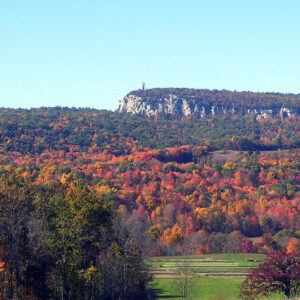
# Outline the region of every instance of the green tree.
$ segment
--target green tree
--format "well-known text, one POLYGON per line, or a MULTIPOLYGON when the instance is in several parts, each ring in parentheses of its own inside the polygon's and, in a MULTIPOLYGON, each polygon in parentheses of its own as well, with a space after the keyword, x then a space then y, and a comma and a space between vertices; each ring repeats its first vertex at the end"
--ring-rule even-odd
POLYGON ((48 219, 50 232, 47 242, 50 254, 54 263, 53 273, 55 278, 55 282, 60 284, 60 299, 69 299, 69 297, 93 297, 101 295, 101 289, 100 282, 96 283, 96 278, 100 276, 101 272, 96 267, 96 260, 101 248, 105 248, 105 234, 110 225, 110 210, 98 193, 89 191, 85 186, 79 184, 72 184, 67 190, 65 195, 58 194, 50 198, 48 213, 48 219))
POLYGON ((1 294, 6 295, 8 299, 22 299, 25 295, 30 296, 33 300, 36 297, 45 298, 48 294, 48 290, 46 286, 46 269, 41 256, 38 252, 41 249, 39 244, 40 240, 36 237, 42 235, 43 226, 37 219, 37 215, 34 208, 34 188, 20 177, 14 171, 10 171, 1 178, 0 187, 0 247, 1 259, 4 263, 4 270, 1 279, 1 294))

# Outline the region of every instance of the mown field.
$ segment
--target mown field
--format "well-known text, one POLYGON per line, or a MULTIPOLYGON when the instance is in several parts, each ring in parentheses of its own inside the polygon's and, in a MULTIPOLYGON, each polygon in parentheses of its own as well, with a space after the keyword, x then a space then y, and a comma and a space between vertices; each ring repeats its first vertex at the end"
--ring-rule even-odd
MULTIPOLYGON (((256 254, 208 254, 210 255, 167 257, 155 257, 148 260, 147 265, 154 278, 153 282, 153 286, 157 293, 159 299, 181 299, 181 294, 184 287, 187 288, 188 299, 218 300, 229 299, 238 299, 239 288, 250 268, 255 267, 264 261, 264 255, 256 254)), ((281 295, 276 294, 273 299, 280 299, 281 295)))

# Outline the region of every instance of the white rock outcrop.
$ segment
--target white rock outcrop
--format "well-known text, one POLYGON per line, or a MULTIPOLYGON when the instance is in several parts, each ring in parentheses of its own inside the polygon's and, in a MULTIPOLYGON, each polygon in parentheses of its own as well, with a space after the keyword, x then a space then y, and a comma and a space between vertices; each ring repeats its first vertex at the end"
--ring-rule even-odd
POLYGON ((182 116, 196 116, 201 118, 223 114, 240 115, 253 115, 257 120, 262 119, 271 118, 278 115, 281 118, 296 116, 298 114, 296 109, 289 108, 285 107, 268 109, 256 108, 243 108, 245 109, 236 108, 232 105, 227 107, 215 105, 202 105, 201 100, 194 97, 188 98, 180 98, 173 94, 169 94, 168 97, 160 98, 154 100, 149 97, 141 97, 130 94, 119 101, 118 112, 123 112, 133 114, 139 114, 148 116, 152 116, 160 113, 182 116))

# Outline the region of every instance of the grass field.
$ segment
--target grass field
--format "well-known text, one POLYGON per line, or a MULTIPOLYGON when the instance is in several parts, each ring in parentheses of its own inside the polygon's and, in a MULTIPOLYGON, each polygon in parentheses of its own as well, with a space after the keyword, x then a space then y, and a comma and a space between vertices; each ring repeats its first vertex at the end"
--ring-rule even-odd
MULTIPOLYGON (((229 278, 220 278, 204 277, 200 277, 194 278, 189 291, 188 292, 188 299, 201 299, 205 300, 212 299, 220 300, 227 299, 237 299, 239 292, 239 287, 243 279, 229 278)), ((169 279, 161 278, 159 279, 154 279, 154 288, 156 289, 159 296, 158 299, 180 299, 180 291, 176 288, 178 285, 178 280, 182 279, 169 279)))
MULTIPOLYGON (((255 267, 264 261, 264 255, 256 254, 210 254, 210 255, 167 257, 155 257, 147 260, 147 265, 154 278, 153 283, 153 287, 156 291, 159 299, 180 299, 182 287, 184 280, 187 284, 188 290, 188 299, 218 300, 231 299, 238 299, 240 285, 251 267, 255 267)), ((280 295, 274 295, 274 299, 281 299, 280 295)))

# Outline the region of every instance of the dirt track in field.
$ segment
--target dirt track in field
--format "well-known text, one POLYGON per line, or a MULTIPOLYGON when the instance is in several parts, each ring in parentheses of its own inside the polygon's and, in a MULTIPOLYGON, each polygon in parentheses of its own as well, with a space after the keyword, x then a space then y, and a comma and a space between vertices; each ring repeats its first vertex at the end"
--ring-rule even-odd
POLYGON ((152 259, 148 259, 148 261, 155 262, 234 262, 234 260, 218 260, 210 258, 200 259, 168 259, 170 258, 165 259, 155 258, 150 258, 152 259))

